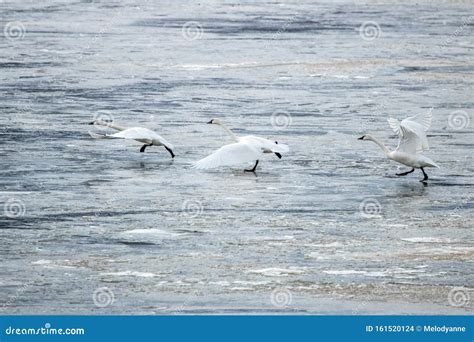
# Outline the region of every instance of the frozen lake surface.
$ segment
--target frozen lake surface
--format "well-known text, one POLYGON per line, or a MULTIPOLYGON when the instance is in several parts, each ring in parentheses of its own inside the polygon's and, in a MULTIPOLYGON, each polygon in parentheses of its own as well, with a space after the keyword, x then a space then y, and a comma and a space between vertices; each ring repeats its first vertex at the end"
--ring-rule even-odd
POLYGON ((473 115, 473 6, 469 1, 431 1, 390 3, 318 2, 221 2, 208 0, 192 5, 174 1, 106 2, 0 2, 0 22, 5 34, 0 37, 0 210, 0 307, 5 314, 171 314, 177 313, 420 314, 465 314, 472 311, 474 294, 473 115), (394 173, 407 170, 385 159, 376 145, 356 139, 368 131, 394 148, 398 141, 385 120, 391 116, 400 119, 432 110, 433 118, 428 155, 442 167, 428 170, 429 185, 420 184, 421 171, 399 178, 394 173), (280 160, 273 156, 261 161, 257 174, 243 173, 241 168, 199 171, 189 166, 230 140, 220 128, 205 123, 216 116, 238 134, 255 134, 288 144, 292 151, 280 160), (93 140, 87 133, 98 128, 86 124, 99 116, 127 126, 139 125, 155 129, 176 146, 174 161, 162 147, 151 147, 139 154, 140 145, 125 141, 93 140), (365 23, 369 30, 358 30, 365 23))

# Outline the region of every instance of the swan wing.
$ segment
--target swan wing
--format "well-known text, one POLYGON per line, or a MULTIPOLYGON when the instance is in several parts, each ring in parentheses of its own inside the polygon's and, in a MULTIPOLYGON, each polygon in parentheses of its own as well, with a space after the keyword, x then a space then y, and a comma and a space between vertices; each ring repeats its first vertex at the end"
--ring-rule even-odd
POLYGON ((401 129, 399 120, 398 120, 394 118, 390 118, 387 120, 390 126, 395 133, 399 136, 401 136, 401 129))
POLYGON ((401 123, 403 137, 410 140, 410 144, 415 145, 416 153, 420 153, 426 150, 429 150, 429 146, 427 138, 425 129, 423 125, 417 122, 405 119, 401 123))
POLYGON ((432 120, 432 110, 431 108, 428 112, 407 118, 402 121, 402 123, 405 122, 412 121, 410 122, 415 122, 422 126, 424 131, 424 132, 428 131, 431 126, 432 120))
POLYGON ((129 139, 134 140, 145 141, 151 144, 153 140, 157 140, 161 143, 169 148, 173 148, 173 145, 171 144, 161 136, 155 132, 149 129, 140 127, 133 127, 107 136, 113 138, 129 139))
POLYGON ((246 163, 250 162, 255 161, 261 156, 261 153, 247 143, 243 142, 235 143, 223 146, 210 155, 194 163, 193 168, 200 169, 205 169, 216 168, 222 166, 229 166, 246 163))
POLYGON ((278 143, 277 141, 273 141, 263 138, 252 136, 248 136, 240 138, 240 141, 246 142, 250 144, 256 148, 257 149, 263 151, 261 152, 286 153, 290 151, 289 146, 285 144, 278 143))
POLYGON ((429 148, 426 136, 422 128, 415 125, 405 125, 402 121, 401 130, 401 134, 398 146, 396 150, 402 152, 413 154, 418 154, 424 151, 429 149, 429 148))
POLYGON ((424 132, 428 131, 431 126, 432 118, 432 108, 428 112, 414 116, 406 118, 401 122, 394 118, 388 118, 388 122, 390 126, 396 134, 400 136, 402 132, 401 133, 400 125, 409 125, 412 123, 416 123, 421 126, 424 132))
POLYGON ((388 123, 393 130, 399 137, 399 143, 397 147, 397 151, 414 154, 417 154, 429 149, 428 141, 426 135, 426 131, 431 124, 431 112, 420 117, 416 116, 407 118, 400 122, 396 119, 392 118, 388 118, 388 123), (418 120, 422 120, 419 123, 418 120))

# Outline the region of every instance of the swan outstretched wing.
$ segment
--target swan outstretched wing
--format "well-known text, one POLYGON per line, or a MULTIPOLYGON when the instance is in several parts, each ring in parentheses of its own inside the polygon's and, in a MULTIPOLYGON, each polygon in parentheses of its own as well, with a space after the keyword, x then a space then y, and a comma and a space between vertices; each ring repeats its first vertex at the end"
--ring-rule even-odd
POLYGON ((150 144, 154 140, 160 141, 161 143, 169 148, 173 148, 173 145, 166 140, 155 132, 146 128, 138 127, 134 127, 112 134, 106 136, 112 138, 116 138, 136 140, 149 142, 150 144))
POLYGON ((254 162, 261 156, 260 152, 248 144, 244 142, 235 143, 223 146, 210 155, 194 163, 193 168, 200 169, 205 169, 216 168, 222 166, 229 166, 241 164, 250 162, 254 162))
POLYGON ((418 154, 424 151, 429 149, 429 147, 426 135, 422 126, 415 122, 409 121, 405 122, 403 120, 400 126, 399 142, 396 150, 402 152, 413 154, 418 154))
POLYGON ((397 147, 397 151, 413 154, 417 154, 429 149, 428 141, 426 135, 426 131, 431 127, 431 111, 425 114, 407 118, 400 122, 396 119, 392 118, 388 118, 388 123, 393 130, 399 137, 399 143, 397 147))
POLYGON ((401 130, 401 134, 399 138, 399 142, 396 151, 412 154, 422 153, 421 145, 421 141, 419 137, 411 130, 407 129, 403 126, 399 129, 401 130))
POLYGON ((410 121, 415 122, 422 126, 424 131, 428 131, 431 126, 432 118, 432 110, 431 108, 428 112, 407 118, 402 121, 402 123, 410 121))
POLYGON ((390 118, 387 120, 390 126, 395 133, 399 136, 401 136, 401 132, 400 121, 394 118, 390 118))
POLYGON ((388 118, 388 122, 390 126, 396 134, 400 136, 402 134, 401 127, 402 125, 408 127, 414 127, 415 130, 417 130, 421 127, 423 132, 428 131, 431 126, 432 118, 432 109, 428 111, 428 112, 414 116, 406 118, 401 122, 394 118, 388 118), (418 124, 413 126, 413 123, 418 124))
POLYGON ((267 139, 254 136, 247 136, 241 138, 241 141, 247 142, 253 146, 257 149, 259 149, 263 152, 267 153, 269 152, 286 153, 290 150, 288 145, 279 143, 277 141, 273 142, 273 141, 267 139))

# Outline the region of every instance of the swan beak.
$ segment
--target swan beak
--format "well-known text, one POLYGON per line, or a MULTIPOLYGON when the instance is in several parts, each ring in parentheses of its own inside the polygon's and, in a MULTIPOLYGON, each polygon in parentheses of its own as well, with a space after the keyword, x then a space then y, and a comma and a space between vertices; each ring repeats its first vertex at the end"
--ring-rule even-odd
POLYGON ((362 136, 357 139, 359 140, 363 140, 365 136, 362 136))
POLYGON ((207 124, 213 124, 213 120, 209 120, 211 121, 207 122, 207 124))
POLYGON ((89 125, 94 125, 94 121, 89 123, 87 124, 89 125))

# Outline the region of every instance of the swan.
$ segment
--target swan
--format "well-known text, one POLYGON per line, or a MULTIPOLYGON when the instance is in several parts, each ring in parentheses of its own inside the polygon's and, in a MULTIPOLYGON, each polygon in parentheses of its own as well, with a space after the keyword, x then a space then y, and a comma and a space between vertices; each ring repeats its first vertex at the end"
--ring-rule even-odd
POLYGON ((90 132, 89 133, 93 138, 100 139, 128 139, 137 141, 144 144, 140 149, 140 152, 144 152, 147 146, 163 146, 170 153, 172 158, 176 157, 172 150, 175 147, 171 144, 162 137, 155 132, 147 128, 139 127, 125 128, 121 126, 117 125, 112 122, 108 122, 103 120, 98 119, 88 123, 91 125, 100 125, 109 127, 120 132, 112 134, 102 134, 90 132))
POLYGON ((246 163, 255 162, 255 164, 252 169, 245 169, 244 172, 255 172, 260 159, 264 154, 273 153, 279 158, 281 159, 282 157, 281 153, 285 153, 289 151, 289 147, 285 144, 281 144, 259 137, 249 135, 249 136, 238 137, 229 129, 223 125, 219 119, 215 118, 208 122, 208 124, 214 124, 223 128, 230 136, 234 142, 220 148, 208 156, 194 163, 193 167, 197 169, 207 169, 246 163))
POLYGON ((428 141, 426 136, 426 132, 431 126, 432 115, 430 110, 428 113, 406 118, 400 122, 396 119, 392 118, 388 118, 388 123, 393 130, 399 137, 399 143, 395 151, 390 151, 379 139, 367 134, 357 139, 372 141, 378 145, 383 151, 386 157, 399 163, 403 164, 412 168, 410 171, 396 174, 398 176, 405 176, 417 169, 421 169, 424 177, 420 182, 427 182, 428 176, 423 168, 432 167, 440 168, 437 164, 429 158, 420 153, 429 149, 428 141))

